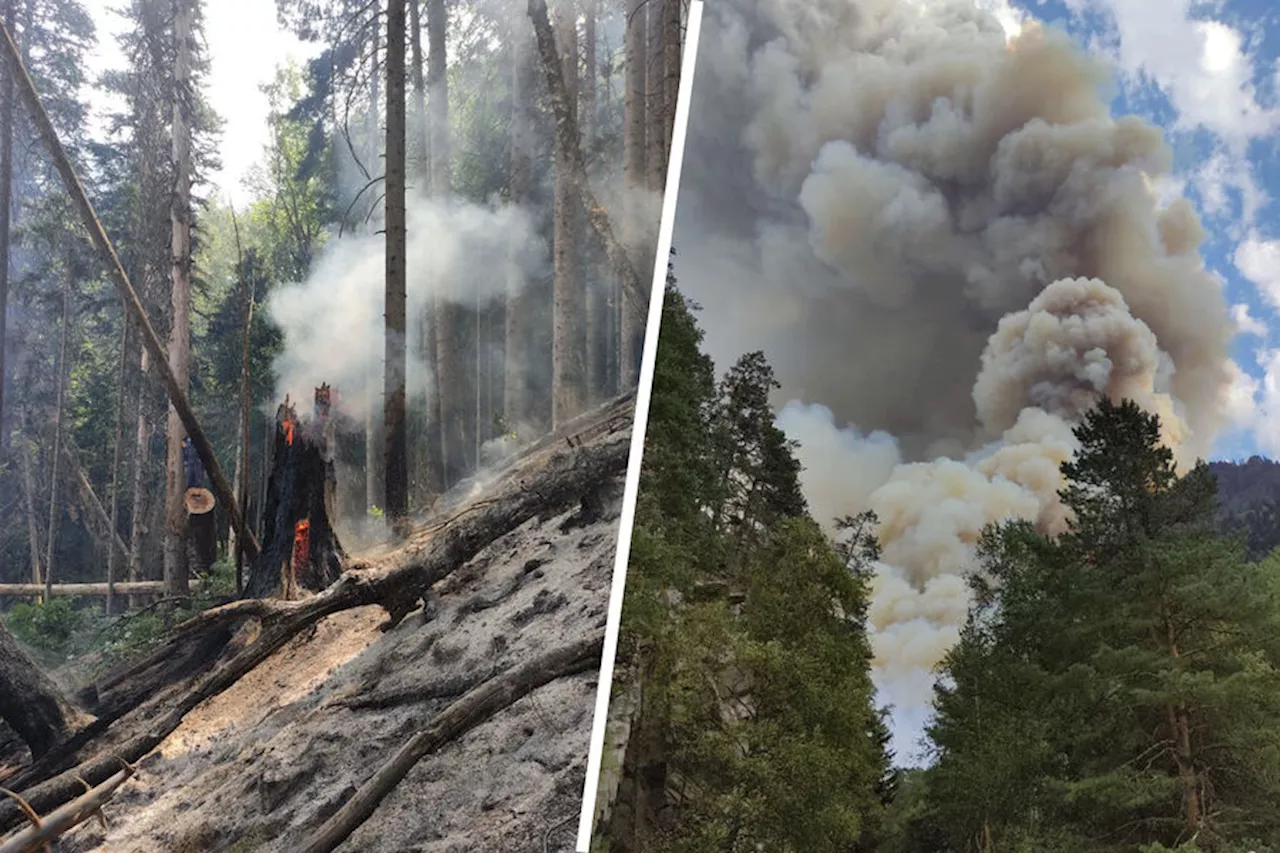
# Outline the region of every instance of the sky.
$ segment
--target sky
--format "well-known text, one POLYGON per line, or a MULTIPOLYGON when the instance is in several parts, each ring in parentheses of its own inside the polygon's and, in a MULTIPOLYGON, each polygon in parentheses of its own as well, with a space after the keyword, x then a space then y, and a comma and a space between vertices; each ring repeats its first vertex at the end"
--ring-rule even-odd
MULTIPOLYGON (((241 207, 251 198, 243 182, 251 167, 262 161, 268 138, 265 121, 269 111, 267 99, 260 87, 273 81, 277 68, 290 62, 300 62, 315 54, 316 46, 305 44, 279 26, 274 0, 213 0, 204 4, 206 50, 212 66, 206 81, 206 97, 224 124, 217 151, 222 169, 209 176, 209 191, 241 207)), ((127 0, 83 0, 98 29, 98 47, 88 60, 91 80, 106 69, 124 67, 124 58, 115 37, 129 26, 114 10, 127 4, 127 0)), ((101 126, 102 117, 115 107, 96 90, 91 100, 95 123, 101 126)))
POLYGON ((1280 247, 1280 156, 1276 140, 1280 124, 1280 9, 1266 0, 1228 0, 1224 2, 1192 2, 1188 0, 1015 0, 1014 7, 1071 34, 1092 52, 1105 57, 1116 72, 1115 114, 1136 114, 1163 128, 1176 157, 1173 184, 1197 206, 1208 234, 1202 250, 1207 266, 1221 277, 1239 329, 1231 354, 1239 370, 1233 401, 1234 428, 1219 437, 1213 456, 1240 460, 1256 453, 1280 457, 1280 247))

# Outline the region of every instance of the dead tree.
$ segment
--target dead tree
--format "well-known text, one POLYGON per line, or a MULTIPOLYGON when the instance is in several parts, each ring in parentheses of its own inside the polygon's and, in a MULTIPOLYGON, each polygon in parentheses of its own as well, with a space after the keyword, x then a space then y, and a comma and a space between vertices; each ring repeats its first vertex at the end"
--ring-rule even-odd
POLYGON ((331 393, 328 385, 322 385, 316 391, 314 417, 303 423, 288 399, 278 408, 272 469, 264 511, 265 523, 261 554, 251 569, 245 593, 249 598, 262 598, 279 595, 287 599, 295 598, 301 590, 320 591, 332 584, 342 572, 346 555, 333 528, 336 477, 330 449, 331 429, 331 393))

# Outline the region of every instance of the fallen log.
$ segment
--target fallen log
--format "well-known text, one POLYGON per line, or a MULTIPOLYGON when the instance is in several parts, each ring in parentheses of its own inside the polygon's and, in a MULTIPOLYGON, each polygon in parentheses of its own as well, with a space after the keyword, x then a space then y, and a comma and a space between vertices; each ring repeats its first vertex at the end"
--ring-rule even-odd
MULTIPOLYGON (((74 596, 99 597, 108 595, 112 585, 101 582, 54 584, 50 588, 52 596, 74 596)), ((139 581, 114 583, 114 595, 124 595, 162 594, 166 591, 164 581, 139 581)), ((0 584, 0 597, 24 597, 41 596, 45 594, 46 588, 44 584, 19 583, 15 584, 0 584)), ((192 592, 198 591, 203 583, 200 579, 192 579, 189 584, 192 592)))
POLYGON ((73 828, 100 813, 102 808, 120 786, 134 774, 132 768, 126 766, 97 787, 93 788, 77 799, 59 808, 36 824, 18 832, 8 839, 0 843, 0 853, 33 853, 47 848, 49 844, 73 828))
POLYGON ((603 645, 603 630, 563 646, 507 670, 468 692, 433 718, 425 729, 412 737, 317 831, 302 846, 303 853, 331 853, 373 814, 379 804, 423 757, 474 728, 539 688, 560 678, 598 667, 603 645))
MULTIPOLYGON (((170 691, 130 710, 116 725, 129 733, 120 743, 76 763, 63 762, 55 775, 23 773, 13 786, 39 811, 51 811, 84 789, 80 779, 98 785, 116 770, 120 758, 134 763, 158 746, 198 704, 224 691, 306 629, 327 616, 356 607, 378 604, 389 612, 389 625, 397 624, 416 607, 431 586, 450 575, 491 543, 532 518, 559 514, 625 473, 630 449, 630 419, 616 419, 617 401, 596 411, 596 417, 609 417, 607 430, 592 425, 593 438, 580 445, 564 434, 546 450, 524 458, 499 480, 484 499, 462 507, 449 519, 416 532, 403 548, 375 560, 354 561, 338 580, 319 594, 297 600, 245 599, 208 610, 175 627, 167 642, 148 658, 153 662, 163 661, 214 631, 223 632, 250 619, 256 621, 256 633, 239 646, 233 641, 213 668, 197 677, 189 689, 173 698, 170 691)), ((15 804, 0 803, 0 832, 22 820, 15 804)))

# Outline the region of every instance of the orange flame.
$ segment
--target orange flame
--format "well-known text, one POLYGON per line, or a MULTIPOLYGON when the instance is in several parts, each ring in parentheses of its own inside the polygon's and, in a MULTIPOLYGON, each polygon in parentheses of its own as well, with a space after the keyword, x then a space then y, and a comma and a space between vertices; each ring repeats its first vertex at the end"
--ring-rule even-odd
POLYGON ((309 560, 309 519, 304 519, 298 521, 295 528, 292 557, 292 564, 295 571, 309 560))
POLYGON ((287 445, 292 445, 295 431, 295 426, 292 419, 287 417, 282 424, 287 445))

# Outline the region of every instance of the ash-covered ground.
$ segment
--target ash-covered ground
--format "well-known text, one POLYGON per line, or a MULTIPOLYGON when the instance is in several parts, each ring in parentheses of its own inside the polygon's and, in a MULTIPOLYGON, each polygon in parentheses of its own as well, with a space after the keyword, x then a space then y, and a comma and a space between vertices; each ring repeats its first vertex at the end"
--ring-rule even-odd
MULTIPOLYGON (((87 823, 67 836, 59 848, 76 853, 228 853, 292 851, 435 714, 481 681, 548 648, 598 630, 605 622, 621 503, 621 478, 606 496, 604 511, 587 524, 579 509, 530 521, 500 538, 439 584, 425 607, 385 634, 379 630, 387 615, 377 606, 337 613, 292 641, 236 685, 193 711, 107 806, 108 829, 87 823)), ((598 677, 592 671, 552 682, 422 760, 339 850, 375 853, 464 853, 468 851, 570 851, 574 847, 598 677)))

